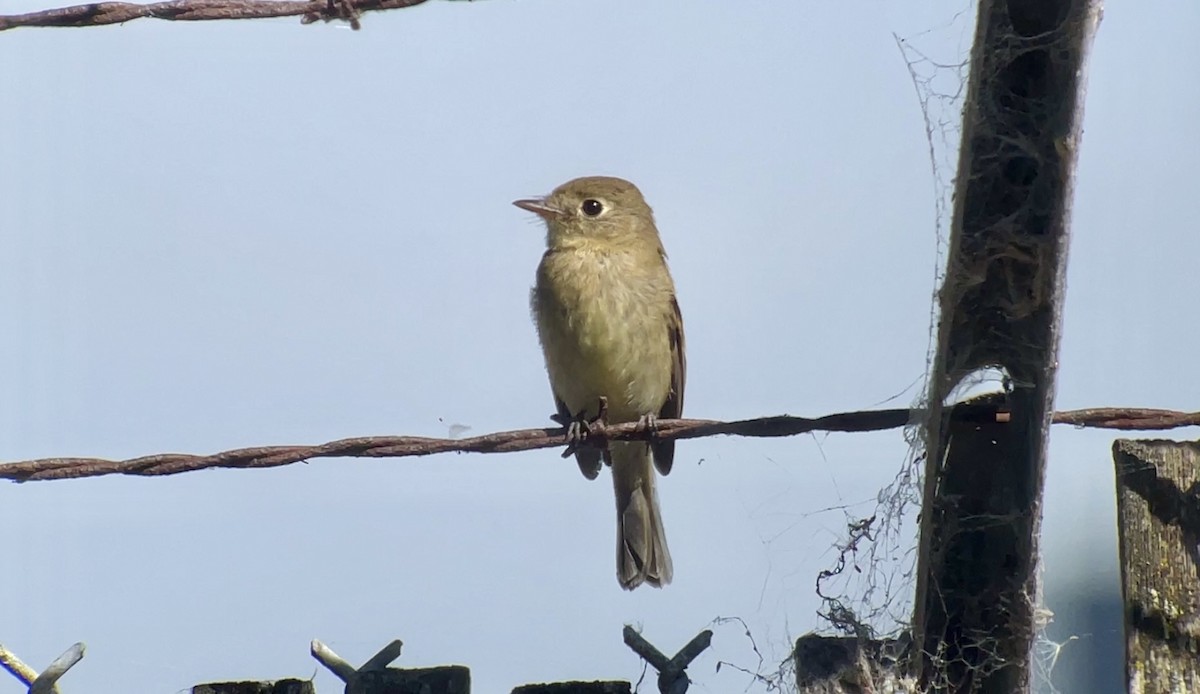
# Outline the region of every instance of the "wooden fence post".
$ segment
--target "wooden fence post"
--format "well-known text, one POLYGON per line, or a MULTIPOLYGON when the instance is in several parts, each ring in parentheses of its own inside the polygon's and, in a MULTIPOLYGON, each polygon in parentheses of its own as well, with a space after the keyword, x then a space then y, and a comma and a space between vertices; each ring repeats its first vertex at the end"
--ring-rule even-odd
POLYGON ((1200 692, 1200 506, 1200 442, 1115 440, 1113 447, 1117 487, 1119 541, 1123 597, 1125 607, 1126 673, 1129 692, 1160 694, 1176 692, 1200 692))
POLYGON ((191 694, 317 694, 312 680, 286 679, 273 681, 237 681, 208 683, 197 685, 191 688, 191 694))
POLYGON ((915 599, 913 671, 926 691, 1013 694, 1029 691, 1037 584, 1036 571, 1047 433, 1053 408, 1073 177, 1081 131, 1085 57, 1101 15, 1099 0, 980 0, 965 104, 946 277, 940 290, 940 326, 929 391, 929 416, 925 431, 925 480, 915 599), (1006 375, 1006 392, 988 398, 1008 414, 1007 421, 954 422, 947 399, 964 378, 987 369, 1002 369, 1006 375))
POLYGON ((593 681, 591 682, 571 682, 523 685, 513 689, 511 694, 632 694, 632 687, 630 682, 624 681, 593 681))

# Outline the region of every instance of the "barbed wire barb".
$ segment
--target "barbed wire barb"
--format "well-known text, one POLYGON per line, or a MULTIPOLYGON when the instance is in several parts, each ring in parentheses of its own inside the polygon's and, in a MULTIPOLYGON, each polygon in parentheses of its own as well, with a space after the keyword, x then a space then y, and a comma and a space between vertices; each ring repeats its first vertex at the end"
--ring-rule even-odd
MULTIPOLYGON (((123 460, 83 457, 59 457, 0 463, 0 478, 18 482, 91 477, 113 474, 160 476, 213 468, 255 468, 276 467, 318 458, 409 457, 451 452, 495 453, 524 451, 565 445, 566 429, 559 427, 506 431, 459 439, 410 436, 381 436, 349 438, 311 446, 290 445, 241 448, 208 455, 165 453, 123 460)), ((693 419, 658 420, 652 434, 635 422, 603 427, 601 435, 589 439, 593 445, 604 445, 607 441, 660 439, 675 440, 725 435, 752 437, 780 437, 812 432, 860 432, 896 429, 921 421, 926 410, 893 409, 840 413, 814 418, 781 415, 729 422, 693 419)), ((1081 427, 1126 430, 1161 430, 1200 425, 1200 413, 1140 408, 1091 408, 1055 413, 1053 422, 1081 427)), ((953 416, 960 421, 1007 421, 1008 412, 991 405, 966 403, 955 407, 953 416)))

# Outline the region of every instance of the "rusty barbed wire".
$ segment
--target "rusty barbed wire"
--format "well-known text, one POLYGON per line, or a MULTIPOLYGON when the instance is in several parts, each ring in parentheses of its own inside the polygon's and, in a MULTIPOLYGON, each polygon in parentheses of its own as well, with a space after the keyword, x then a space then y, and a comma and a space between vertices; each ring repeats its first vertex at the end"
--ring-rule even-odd
MULTIPOLYGON (((209 455, 167 453, 122 460, 75 457, 46 458, 0 464, 0 478, 18 482, 91 477, 113 474, 160 476, 213 468, 261 468, 281 466, 318 458, 345 457, 409 457, 451 452, 500 453, 564 446, 566 429, 557 427, 506 431, 459 439, 410 436, 381 436, 349 438, 311 446, 288 445, 242 448, 209 455)), ((658 420, 655 435, 662 439, 680 440, 720 435, 755 437, 782 437, 811 432, 862 432, 895 429, 919 422, 926 412, 919 409, 896 409, 838 413, 812 419, 785 415, 729 422, 692 419, 658 420)), ((1052 422, 1080 427, 1126 430, 1161 430, 1200 425, 1200 413, 1140 408, 1091 408, 1054 413, 1052 422)), ((601 426, 592 437, 593 445, 619 440, 645 440, 651 435, 635 423, 601 426)), ((1008 413, 994 405, 966 403, 955 407, 952 416, 959 421, 1006 421, 1008 413)))
POLYGON ((273 18, 299 15, 303 24, 325 21, 347 21, 355 31, 359 28, 359 18, 363 12, 406 8, 422 4, 428 0, 169 0, 145 4, 115 1, 109 2, 97 2, 14 15, 0 15, 0 31, 21 27, 84 27, 122 23, 143 18, 151 18, 172 21, 194 21, 273 18))

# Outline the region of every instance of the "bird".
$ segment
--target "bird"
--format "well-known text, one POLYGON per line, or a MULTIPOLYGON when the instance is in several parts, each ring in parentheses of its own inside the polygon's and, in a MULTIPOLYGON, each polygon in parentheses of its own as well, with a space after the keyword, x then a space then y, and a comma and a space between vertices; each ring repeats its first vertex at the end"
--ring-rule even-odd
POLYGON ((654 437, 656 420, 681 417, 686 377, 685 345, 682 318, 665 252, 649 205, 634 183, 615 177, 595 176, 569 180, 544 197, 518 200, 512 204, 540 216, 546 227, 546 249, 538 266, 530 303, 556 407, 555 419, 566 426, 579 469, 588 480, 597 478, 604 462, 611 466, 617 514, 617 578, 621 587, 630 591, 644 584, 661 587, 670 583, 674 574, 657 496, 655 468, 665 477, 672 468, 676 443, 654 437), (609 424, 639 422, 639 428, 650 432, 649 440, 609 442, 605 449, 579 444, 597 419, 609 424))

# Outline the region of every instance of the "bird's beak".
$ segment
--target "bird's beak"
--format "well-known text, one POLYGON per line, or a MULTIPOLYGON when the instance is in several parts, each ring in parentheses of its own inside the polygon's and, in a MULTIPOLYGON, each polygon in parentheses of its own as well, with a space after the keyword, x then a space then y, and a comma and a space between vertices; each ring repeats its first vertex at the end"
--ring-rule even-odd
POLYGON ((521 199, 513 202, 512 204, 520 208, 534 213, 547 220, 562 215, 562 210, 547 204, 543 199, 521 199))

